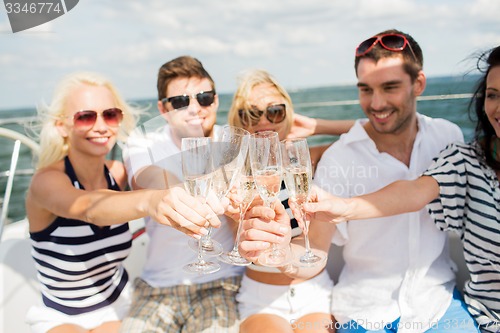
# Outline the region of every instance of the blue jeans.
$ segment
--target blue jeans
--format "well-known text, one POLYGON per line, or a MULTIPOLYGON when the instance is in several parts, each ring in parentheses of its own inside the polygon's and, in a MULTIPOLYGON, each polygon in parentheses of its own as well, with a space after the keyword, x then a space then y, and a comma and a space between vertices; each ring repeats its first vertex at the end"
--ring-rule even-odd
MULTIPOLYGON (((438 322, 432 324, 430 329, 425 332, 433 333, 451 333, 449 332, 475 333, 480 332, 475 321, 469 313, 460 293, 456 288, 453 294, 452 302, 444 315, 438 322)), ((391 323, 386 325, 383 329, 377 330, 367 330, 353 321, 351 321, 342 325, 338 324, 337 329, 337 333, 393 333, 398 332, 398 325, 400 320, 399 318, 391 323)))

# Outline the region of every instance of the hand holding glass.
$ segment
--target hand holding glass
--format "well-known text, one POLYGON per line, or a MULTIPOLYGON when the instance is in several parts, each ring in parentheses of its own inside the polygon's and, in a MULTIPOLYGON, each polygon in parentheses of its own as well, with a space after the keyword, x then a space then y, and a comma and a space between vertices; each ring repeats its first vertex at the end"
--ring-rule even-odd
POLYGON ((241 256, 238 250, 239 242, 239 236, 241 232, 244 216, 255 196, 256 190, 254 180, 252 174, 249 155, 247 153, 247 157, 241 171, 241 176, 236 182, 236 192, 241 201, 239 204, 239 221, 233 248, 230 252, 226 252, 217 258, 224 263, 240 266, 246 266, 252 263, 241 256))
POLYGON ((315 253, 311 250, 308 236, 309 226, 309 222, 304 211, 303 206, 308 200, 312 183, 312 168, 308 144, 306 139, 301 138, 299 139, 288 139, 281 142, 285 184, 291 198, 299 206, 301 214, 299 218, 304 235, 305 245, 305 253, 299 259, 299 265, 308 267, 320 264, 327 258, 324 255, 315 253))
MULTIPOLYGON (((265 206, 270 207, 277 200, 281 187, 282 164, 280 144, 277 132, 270 131, 256 132, 251 136, 250 143, 250 153, 251 167, 256 187, 260 196, 264 202, 265 206)), ((288 258, 289 250, 279 247, 274 243, 269 250, 263 251, 258 261, 263 265, 274 267, 281 266, 288 262, 288 258)))
MULTIPOLYGON (((181 144, 182 169, 184 178, 184 183, 187 191, 193 196, 201 198, 205 200, 211 187, 212 177, 211 139, 203 137, 194 137, 190 138, 183 138, 181 144)), ((203 256, 202 241, 197 242, 198 248, 198 257, 196 262, 187 265, 183 267, 184 271, 191 273, 208 274, 216 272, 220 269, 220 265, 216 262, 204 261, 203 256)))

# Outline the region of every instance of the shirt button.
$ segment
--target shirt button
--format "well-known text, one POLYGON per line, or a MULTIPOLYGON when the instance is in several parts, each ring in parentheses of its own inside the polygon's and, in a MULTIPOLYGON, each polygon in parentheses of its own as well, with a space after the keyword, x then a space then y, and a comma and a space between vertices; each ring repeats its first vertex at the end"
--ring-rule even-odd
POLYGON ((290 290, 290 296, 293 297, 295 296, 295 290, 296 289, 292 288, 290 290))

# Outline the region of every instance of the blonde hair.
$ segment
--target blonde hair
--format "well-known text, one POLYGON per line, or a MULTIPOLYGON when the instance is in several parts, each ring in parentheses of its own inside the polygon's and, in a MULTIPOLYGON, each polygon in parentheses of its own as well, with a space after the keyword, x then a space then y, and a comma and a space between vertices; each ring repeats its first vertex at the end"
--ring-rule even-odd
POLYGON ((238 87, 233 98, 232 104, 228 113, 228 124, 232 126, 248 129, 252 127, 250 123, 246 128, 242 123, 239 114, 239 109, 246 113, 251 107, 248 102, 248 100, 252 89, 256 86, 262 84, 270 84, 275 87, 285 100, 286 109, 285 128, 285 133, 288 134, 291 128, 293 119, 293 106, 291 98, 282 85, 270 74, 267 71, 259 69, 252 69, 246 71, 241 74, 238 80, 238 87))
POLYGON ((117 137, 118 140, 124 141, 129 133, 135 128, 138 118, 142 112, 140 109, 127 104, 110 81, 102 75, 91 72, 77 72, 66 76, 59 83, 54 91, 53 97, 50 105, 44 105, 38 108, 38 117, 40 130, 39 135, 40 151, 37 168, 42 168, 52 164, 64 158, 68 152, 68 146, 65 139, 61 135, 56 126, 57 120, 66 115, 65 104, 68 98, 70 98, 74 88, 80 85, 99 86, 106 87, 113 94, 117 107, 123 111, 123 119, 117 137))

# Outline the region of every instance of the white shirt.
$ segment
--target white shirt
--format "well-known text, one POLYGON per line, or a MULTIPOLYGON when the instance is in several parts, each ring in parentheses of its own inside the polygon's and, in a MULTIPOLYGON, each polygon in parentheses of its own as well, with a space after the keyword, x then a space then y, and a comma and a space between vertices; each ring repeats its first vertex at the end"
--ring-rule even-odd
MULTIPOLYGON (((197 261, 197 253, 190 248, 188 244, 189 237, 183 233, 171 227, 162 225, 147 217, 146 222, 146 230, 150 238, 146 261, 141 277, 145 282, 154 287, 169 287, 177 285, 183 285, 199 284, 242 274, 245 267, 229 265, 219 262, 221 268, 218 272, 206 275, 190 274, 183 271, 182 266, 197 261)), ((131 183, 132 176, 146 166, 155 165, 169 171, 174 177, 169 180, 170 186, 183 179, 182 174, 180 150, 172 140, 169 126, 162 123, 157 130, 148 129, 141 131, 145 126, 140 127, 128 138, 126 147, 123 152, 124 161, 129 177, 129 183, 131 183)), ((234 242, 234 235, 224 216, 218 216, 222 223, 221 227, 212 231, 212 238, 221 243, 225 251, 231 250, 234 242)), ((139 186, 141 186, 141 176, 136 179, 139 186)), ((209 260, 218 260, 212 256, 209 260)), ((214 131, 219 130, 214 127, 214 131)))
MULTIPOLYGON (((377 219, 350 221, 338 225, 332 241, 338 245, 344 245, 343 253, 345 264, 332 295, 332 313, 341 324, 354 319, 368 330, 379 329, 400 317, 400 332, 423 332, 444 314, 450 304, 455 283, 448 251, 446 234, 437 229, 425 209, 418 212, 377 219)), ((448 143, 464 139, 459 127, 443 119, 434 119, 417 114, 419 128, 414 144, 409 167, 389 154, 379 152, 363 127, 367 119, 358 120, 350 131, 344 135, 324 153, 318 165, 314 182, 324 189, 338 196, 350 197, 375 191, 397 180, 417 178, 448 143)))

